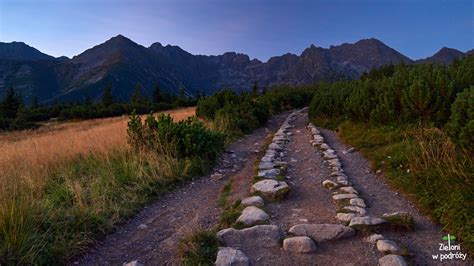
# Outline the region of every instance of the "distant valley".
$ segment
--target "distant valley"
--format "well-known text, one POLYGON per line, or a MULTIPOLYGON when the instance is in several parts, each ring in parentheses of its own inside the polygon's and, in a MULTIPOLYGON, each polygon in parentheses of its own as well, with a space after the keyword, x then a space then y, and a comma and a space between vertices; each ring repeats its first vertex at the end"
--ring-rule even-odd
POLYGON ((460 59, 474 50, 464 53, 455 49, 443 48, 431 57, 414 61, 376 39, 364 39, 352 44, 344 44, 326 49, 312 45, 303 51, 301 55, 287 54, 270 58, 266 63, 255 59, 251 60, 248 55, 232 52, 225 53, 217 56, 193 55, 176 46, 164 46, 157 42, 146 48, 121 35, 118 35, 101 44, 87 50, 71 59, 65 57, 55 58, 45 54, 21 42, 0 43, 0 96, 10 86, 21 92, 27 104, 35 96, 42 102, 65 101, 83 101, 86 97, 98 100, 107 84, 112 83, 112 93, 117 99, 128 100, 137 82, 141 84, 145 95, 150 95, 153 87, 159 84, 162 89, 175 94, 182 88, 188 96, 193 96, 200 92, 208 94, 223 88, 231 88, 237 91, 249 90, 253 83, 257 82, 260 87, 267 87, 284 84, 295 85, 309 84, 318 81, 331 81, 357 78, 363 73, 385 65, 401 63, 411 64, 424 63, 434 63, 447 64, 456 59, 460 59))

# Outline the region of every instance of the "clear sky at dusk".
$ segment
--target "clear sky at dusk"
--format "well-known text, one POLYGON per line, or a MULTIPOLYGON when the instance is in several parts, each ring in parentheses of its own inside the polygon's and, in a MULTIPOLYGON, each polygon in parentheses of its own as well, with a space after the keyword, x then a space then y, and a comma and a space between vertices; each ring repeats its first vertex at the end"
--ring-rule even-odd
POLYGON ((474 48, 474 1, 448 0, 443 1, 435 0, 349 0, 341 1, 319 0, 310 1, 270 0, 266 1, 248 0, 155 0, 0 0, 0 42, 22 41, 50 55, 71 57, 118 34, 126 36, 138 43, 147 46, 155 42, 177 45, 194 54, 220 54, 227 51, 247 53, 252 58, 266 60, 271 56, 280 55, 288 52, 299 54, 311 44, 323 47, 374 37, 413 59, 428 57, 444 46, 465 51, 474 48))

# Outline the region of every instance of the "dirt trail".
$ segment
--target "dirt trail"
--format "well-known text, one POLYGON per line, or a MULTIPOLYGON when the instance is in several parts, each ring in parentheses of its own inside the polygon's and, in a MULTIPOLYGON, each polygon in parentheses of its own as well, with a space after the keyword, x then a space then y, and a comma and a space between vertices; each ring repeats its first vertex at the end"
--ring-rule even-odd
MULTIPOLYGON (((333 196, 344 194, 341 190, 323 188, 322 181, 329 179, 333 179, 334 170, 323 156, 323 150, 332 148, 342 167, 339 173, 344 173, 358 195, 366 203, 365 214, 360 216, 380 217, 385 213, 404 211, 413 216, 415 223, 415 231, 391 230, 383 229, 381 232, 385 238, 393 241, 401 247, 407 249, 409 254, 403 258, 411 265, 438 265, 442 263, 432 260, 432 255, 439 253, 439 244, 443 235, 441 229, 416 210, 411 203, 385 183, 382 177, 376 175, 370 170, 368 161, 358 152, 345 153, 348 148, 340 141, 335 132, 321 129, 320 133, 329 148, 325 149, 313 147, 310 142, 314 137, 314 133, 307 129, 308 119, 307 111, 296 112, 290 126, 279 134, 286 139, 281 152, 277 152, 272 162, 288 164, 284 178, 291 190, 282 201, 273 201, 265 199, 265 207, 259 207, 271 217, 264 223, 276 226, 285 238, 294 236, 287 231, 293 226, 299 224, 324 224, 343 225, 336 217, 338 208, 333 200, 333 196)), ((118 265, 127 261, 138 260, 146 265, 161 265, 180 264, 176 259, 177 245, 182 237, 197 228, 211 228, 216 225, 220 211, 217 206, 217 200, 227 179, 232 175, 233 181, 231 200, 242 199, 251 196, 250 189, 254 182, 255 163, 260 161, 265 151, 259 153, 255 152, 265 141, 269 134, 278 130, 289 113, 275 116, 267 125, 229 147, 232 153, 225 153, 215 171, 225 171, 224 178, 216 181, 206 177, 185 185, 159 199, 121 227, 116 232, 105 239, 92 251, 79 260, 80 265, 118 265), (137 229, 142 224, 146 224, 147 229, 137 229)), ((378 265, 379 259, 385 255, 377 249, 376 244, 365 241, 368 233, 341 226, 355 233, 345 237, 324 241, 315 241, 316 251, 304 254, 290 251, 282 247, 281 242, 271 245, 271 235, 254 235, 237 236, 244 230, 233 230, 235 247, 224 240, 223 245, 242 251, 250 265, 378 265), (259 237, 264 243, 259 242, 251 237, 259 237)), ((469 265, 471 261, 459 261, 448 261, 458 265, 469 265)), ((234 255, 226 259, 237 259, 234 255)))
POLYGON ((95 246, 91 251, 72 263, 82 265, 121 265, 125 262, 137 260, 148 265, 164 265, 177 264, 176 258, 178 241, 185 235, 199 228, 213 228, 217 223, 220 211, 217 205, 217 200, 226 181, 229 177, 234 175, 245 176, 253 172, 253 163, 257 158, 255 150, 260 148, 260 144, 263 143, 269 132, 277 129, 287 114, 281 114, 272 118, 265 127, 259 129, 230 146, 228 150, 233 152, 224 153, 214 171, 224 172, 222 180, 213 180, 207 176, 185 184, 160 198, 118 228, 116 232, 111 234, 95 246), (146 225, 146 229, 139 229, 139 225, 146 225))

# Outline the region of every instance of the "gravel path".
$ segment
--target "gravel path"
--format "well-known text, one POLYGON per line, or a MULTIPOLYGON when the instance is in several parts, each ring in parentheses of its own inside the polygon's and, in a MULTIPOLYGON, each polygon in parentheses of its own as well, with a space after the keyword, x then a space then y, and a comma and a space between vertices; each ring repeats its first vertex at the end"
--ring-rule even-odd
POLYGON ((134 217, 119 227, 116 232, 108 236, 82 257, 73 261, 72 264, 87 265, 121 265, 125 262, 136 260, 151 265, 167 265, 176 264, 177 245, 183 236, 199 228, 213 228, 217 223, 221 211, 217 206, 217 200, 226 181, 232 175, 237 175, 241 172, 247 173, 253 170, 253 163, 257 157, 254 151, 260 147, 269 132, 277 129, 287 114, 281 114, 272 118, 265 127, 259 129, 230 146, 228 150, 233 152, 224 153, 214 171, 226 172, 221 180, 213 180, 208 176, 189 182, 158 199, 147 207, 134 217), (146 229, 139 229, 140 225, 146 225, 146 229))

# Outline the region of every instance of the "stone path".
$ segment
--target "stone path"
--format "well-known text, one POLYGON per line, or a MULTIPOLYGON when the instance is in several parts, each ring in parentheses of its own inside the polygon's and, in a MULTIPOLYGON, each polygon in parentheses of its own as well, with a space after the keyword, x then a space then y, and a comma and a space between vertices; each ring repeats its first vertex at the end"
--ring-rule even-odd
MULTIPOLYGON (((216 265, 408 265, 407 263, 418 265, 437 265, 440 261, 433 261, 431 255, 436 253, 442 234, 441 230, 418 212, 402 197, 371 172, 365 159, 352 148, 344 146, 331 131, 321 130, 308 123, 306 108, 291 113, 276 133, 265 154, 257 165, 258 180, 251 187, 247 198, 242 199, 246 206, 243 213, 248 214, 249 207, 253 210, 255 217, 265 217, 256 223, 249 224, 247 228, 239 230, 233 228, 221 230, 218 234, 222 247, 217 255, 216 265), (379 203, 371 197, 383 197, 380 206, 374 207, 379 203), (240 256, 227 256, 230 250, 240 256), (417 243, 429 244, 423 247, 417 243)), ((460 265, 468 265, 468 261, 456 261, 460 265)))

